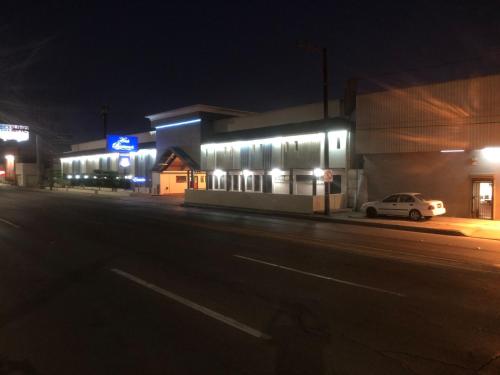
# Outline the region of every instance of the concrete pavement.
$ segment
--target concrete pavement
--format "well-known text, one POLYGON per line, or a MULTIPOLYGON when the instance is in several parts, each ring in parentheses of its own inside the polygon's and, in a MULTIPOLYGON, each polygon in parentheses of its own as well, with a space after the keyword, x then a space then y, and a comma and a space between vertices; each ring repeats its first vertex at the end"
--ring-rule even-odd
POLYGON ((59 193, 55 194, 0 189, 0 270, 0 373, 13 374, 334 374, 497 374, 499 370, 500 329, 498 325, 500 262, 498 242, 464 237, 455 237, 237 213, 183 208, 166 199, 88 196, 59 193), (240 326, 248 327, 264 335, 252 335, 240 326))

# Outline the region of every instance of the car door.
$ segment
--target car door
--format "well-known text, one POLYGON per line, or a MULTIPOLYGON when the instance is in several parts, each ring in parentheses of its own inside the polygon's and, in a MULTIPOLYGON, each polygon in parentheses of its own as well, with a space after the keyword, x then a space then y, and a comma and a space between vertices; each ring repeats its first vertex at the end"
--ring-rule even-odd
POLYGON ((415 208, 416 202, 415 198, 412 196, 408 194, 401 194, 400 196, 399 194, 398 209, 398 216, 408 216, 410 211, 415 208))
POLYGON ((379 214, 386 215, 397 215, 398 206, 398 195, 396 194, 397 195, 392 195, 385 198, 379 203, 378 203, 377 207, 376 207, 379 214))

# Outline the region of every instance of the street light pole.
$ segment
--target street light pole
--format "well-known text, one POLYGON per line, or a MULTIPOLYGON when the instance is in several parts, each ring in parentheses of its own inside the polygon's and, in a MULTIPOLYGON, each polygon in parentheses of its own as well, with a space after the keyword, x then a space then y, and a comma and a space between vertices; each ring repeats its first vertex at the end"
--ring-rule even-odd
MULTIPOLYGON (((311 51, 322 52, 322 60, 323 82, 323 117, 325 121, 329 118, 328 101, 329 88, 328 67, 328 52, 326 47, 320 48, 309 43, 305 42, 298 42, 297 45, 299 47, 311 51)), ((324 215, 330 215, 330 183, 324 176, 324 215)), ((328 129, 325 129, 324 155, 324 167, 325 171, 329 169, 329 148, 328 129)))

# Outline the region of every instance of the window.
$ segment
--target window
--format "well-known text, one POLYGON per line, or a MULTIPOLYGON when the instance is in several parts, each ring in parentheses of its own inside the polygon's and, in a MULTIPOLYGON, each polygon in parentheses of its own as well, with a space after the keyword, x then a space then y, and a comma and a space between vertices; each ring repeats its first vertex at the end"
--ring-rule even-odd
POLYGON ((200 183, 205 183, 205 176, 201 176, 200 181, 202 182, 200 183))
POLYGON ((249 191, 253 190, 252 187, 253 177, 254 176, 250 175, 246 177, 246 190, 249 191))
POLYGON ((226 185, 226 175, 222 175, 221 177, 220 175, 220 184, 219 188, 221 189, 225 189, 226 185))
POLYGON ((264 188, 266 193, 272 193, 273 181, 273 176, 271 175, 265 175, 264 178, 264 188))
POLYGON ((233 175, 232 178, 232 189, 233 191, 237 191, 239 190, 238 181, 239 176, 235 175, 233 175))
POLYGON ((335 148, 340 149, 341 147, 341 142, 340 137, 337 137, 337 144, 336 146, 338 146, 335 148))
POLYGON ((219 189, 219 178, 217 176, 213 176, 213 189, 215 190, 219 189))
POLYGON ((208 189, 211 190, 213 189, 213 181, 214 177, 213 175, 209 175, 207 176, 208 182, 207 180, 208 184, 208 189))
POLYGON ((309 175, 296 175, 295 177, 295 181, 298 182, 312 182, 314 177, 315 176, 309 175))
POLYGON ((390 196, 384 199, 382 202, 386 203, 390 203, 397 202, 398 198, 398 195, 393 195, 391 196, 390 196))
POLYGON ((259 175, 254 175, 254 191, 260 192, 261 190, 261 176, 259 175))
POLYGON ((342 176, 340 175, 334 175, 333 177, 333 181, 331 182, 330 191, 331 194, 340 194, 342 191, 342 186, 341 188, 342 182, 341 180, 342 176))
POLYGON ((185 176, 176 176, 176 183, 186 183, 187 181, 187 177, 185 176))
POLYGON ((415 200, 412 196, 408 195, 400 195, 399 198, 399 202, 406 203, 411 203, 415 202, 415 200))

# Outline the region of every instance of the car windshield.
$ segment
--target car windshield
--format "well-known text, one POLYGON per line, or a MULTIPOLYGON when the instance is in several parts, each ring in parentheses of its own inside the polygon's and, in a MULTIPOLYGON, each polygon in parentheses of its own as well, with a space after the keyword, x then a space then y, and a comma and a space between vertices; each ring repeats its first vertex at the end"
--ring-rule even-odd
POLYGON ((415 194, 414 197, 422 201, 427 201, 427 199, 421 194, 415 194))

